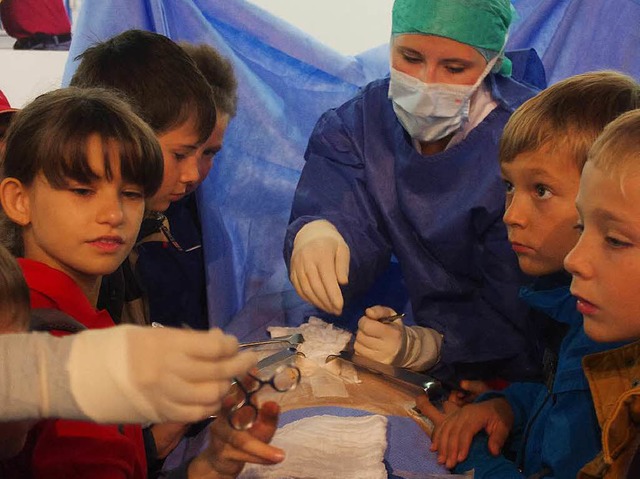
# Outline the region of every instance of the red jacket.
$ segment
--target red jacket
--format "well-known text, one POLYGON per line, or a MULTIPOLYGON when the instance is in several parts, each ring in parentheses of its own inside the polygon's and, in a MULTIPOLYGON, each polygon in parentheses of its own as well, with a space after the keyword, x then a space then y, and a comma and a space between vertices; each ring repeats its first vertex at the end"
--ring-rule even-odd
MULTIPOLYGON (((28 464, 30 476, 22 475, 18 477, 58 479, 144 479, 148 476, 142 430, 139 425, 98 425, 93 423, 67 420, 44 420, 33 428, 25 448, 15 461, 16 467, 21 463, 28 464)), ((67 313, 91 329, 111 327, 114 323, 106 311, 96 311, 76 283, 67 275, 36 261, 18 259, 31 292, 31 304, 33 308, 55 308, 67 313)))
POLYGON ((4 28, 11 37, 18 39, 29 37, 36 33, 43 33, 53 35, 68 34, 72 31, 68 15, 62 0, 5 0, 0 3, 0 16, 4 28))

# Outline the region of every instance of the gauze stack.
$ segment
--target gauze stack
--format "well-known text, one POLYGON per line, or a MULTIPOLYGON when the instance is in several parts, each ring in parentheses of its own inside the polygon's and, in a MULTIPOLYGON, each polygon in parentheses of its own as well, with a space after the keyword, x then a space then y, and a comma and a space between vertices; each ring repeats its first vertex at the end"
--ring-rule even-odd
POLYGON ((383 461, 387 443, 386 436, 387 418, 379 415, 359 417, 343 417, 324 415, 308 417, 291 423, 279 428, 272 441, 273 445, 286 451, 286 458, 282 463, 268 466, 248 464, 238 478, 243 479, 258 479, 306 478, 323 479, 348 478, 353 479, 386 479, 388 475, 383 461))

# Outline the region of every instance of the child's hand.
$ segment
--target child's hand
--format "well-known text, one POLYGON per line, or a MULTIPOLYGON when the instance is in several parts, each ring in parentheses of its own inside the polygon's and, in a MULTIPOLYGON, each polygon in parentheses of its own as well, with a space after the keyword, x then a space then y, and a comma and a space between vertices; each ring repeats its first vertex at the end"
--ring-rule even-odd
POLYGON ((479 403, 473 403, 461 408, 448 401, 445 404, 444 413, 437 409, 428 399, 426 395, 416 398, 416 407, 435 424, 431 437, 432 441, 431 451, 438 451, 438 462, 449 468, 466 459, 472 439, 478 432, 485 430, 489 437, 488 446, 490 451, 494 456, 499 454, 511 430, 513 423, 513 413, 506 399, 498 398, 479 403))
POLYGON ((210 428, 210 443, 206 450, 194 459, 189 467, 188 479, 222 479, 235 478, 242 470, 246 462, 265 465, 280 463, 284 458, 284 451, 268 444, 276 431, 279 414, 279 406, 273 402, 266 402, 260 408, 258 418, 252 427, 246 431, 237 431, 230 426, 225 412, 214 421, 210 428))
POLYGON ((474 402, 477 397, 482 394, 491 390, 492 389, 486 382, 479 380, 463 380, 459 382, 460 390, 455 390, 451 391, 448 400, 453 403, 461 407, 474 402))

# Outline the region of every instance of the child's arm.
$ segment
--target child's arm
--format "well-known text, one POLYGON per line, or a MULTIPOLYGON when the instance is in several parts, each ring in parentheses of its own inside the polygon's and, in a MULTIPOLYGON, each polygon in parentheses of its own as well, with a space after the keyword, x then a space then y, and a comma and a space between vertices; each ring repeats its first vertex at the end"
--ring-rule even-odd
POLYGON ((444 413, 439 410, 424 395, 416 398, 416 407, 433 422, 434 428, 431 437, 432 443, 431 450, 438 451, 438 462, 450 468, 467 458, 472 440, 480 431, 485 431, 488 436, 488 449, 494 456, 499 454, 511 430, 513 423, 513 414, 508 402, 502 398, 491 399, 484 402, 471 404, 460 408, 449 402, 444 403, 444 413))
POLYGON ((185 463, 180 467, 167 473, 166 479, 233 479, 240 473, 247 462, 266 465, 280 463, 284 458, 284 451, 268 444, 276 431, 279 414, 279 406, 273 402, 267 402, 261 406, 257 422, 248 431, 238 431, 230 427, 225 413, 221 414, 213 423, 210 428, 210 439, 208 447, 189 463, 185 463))
POLYGON ((467 405, 461 408, 450 402, 445 402, 444 413, 440 411, 431 404, 426 396, 419 396, 416 400, 417 408, 434 423, 434 429, 432 433, 432 450, 439 449, 438 461, 460 474, 474 469, 473 477, 477 479, 490 479, 498 477, 502 479, 521 479, 525 477, 519 471, 515 464, 504 457, 499 452, 509 433, 508 424, 503 424, 499 418, 503 413, 508 421, 509 411, 500 412, 500 408, 505 406, 505 399, 494 399, 495 404, 488 404, 484 403, 467 405), (457 448, 461 444, 454 442, 461 439, 455 436, 449 437, 446 433, 442 433, 443 425, 450 428, 458 426, 463 428, 458 433, 464 433, 463 441, 467 442, 464 452, 457 448), (462 413, 467 417, 460 421, 447 424, 447 419, 454 419, 462 413), (482 422, 483 411, 485 415, 484 420, 487 424, 487 428, 473 422, 482 422), (481 430, 491 431, 491 437, 481 430), (452 453, 452 457, 448 457, 446 453, 452 453), (493 420, 487 418, 493 414, 493 420), (504 401, 501 405, 498 401, 504 401))
MULTIPOLYGON (((484 440, 487 449, 483 453, 487 455, 498 456, 509 434, 521 433, 531 417, 537 397, 546 392, 546 386, 538 383, 514 383, 501 392, 492 392, 482 395, 478 402, 459 408, 450 404, 443 414, 429 402, 427 396, 421 396, 416 399, 417 406, 435 425, 432 437, 432 450, 439 450, 439 461, 451 468, 468 458, 471 444, 477 434, 484 430, 488 437, 484 440)), ((467 462, 476 462, 469 458, 467 462)), ((480 451, 475 456, 482 455, 480 451)))

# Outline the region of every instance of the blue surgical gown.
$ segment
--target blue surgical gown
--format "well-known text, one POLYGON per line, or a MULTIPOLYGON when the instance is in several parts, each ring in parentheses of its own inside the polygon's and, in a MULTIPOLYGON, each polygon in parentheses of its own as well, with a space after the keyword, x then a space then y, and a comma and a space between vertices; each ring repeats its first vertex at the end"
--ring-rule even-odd
POLYGON ((348 244, 351 252, 349 282, 343 289, 346 299, 365 292, 388 265, 393 254, 397 258, 407 287, 416 324, 439 330, 444 339, 438 371, 447 376, 502 377, 509 379, 532 378, 539 373, 539 349, 538 334, 527 320, 527 308, 518 298, 518 290, 523 281, 516 258, 507 240, 502 218, 504 207, 504 186, 499 174, 498 143, 504 126, 514 109, 537 92, 530 87, 504 76, 490 75, 485 81, 499 104, 462 142, 439 154, 424 156, 416 151, 409 136, 398 121, 388 97, 389 78, 379 79, 365 86, 359 94, 338 108, 330 110, 319 119, 310 138, 305 155, 306 161, 296 190, 284 248, 285 259, 288 266, 295 236, 302 226, 313 220, 326 219, 336 227, 348 244))

